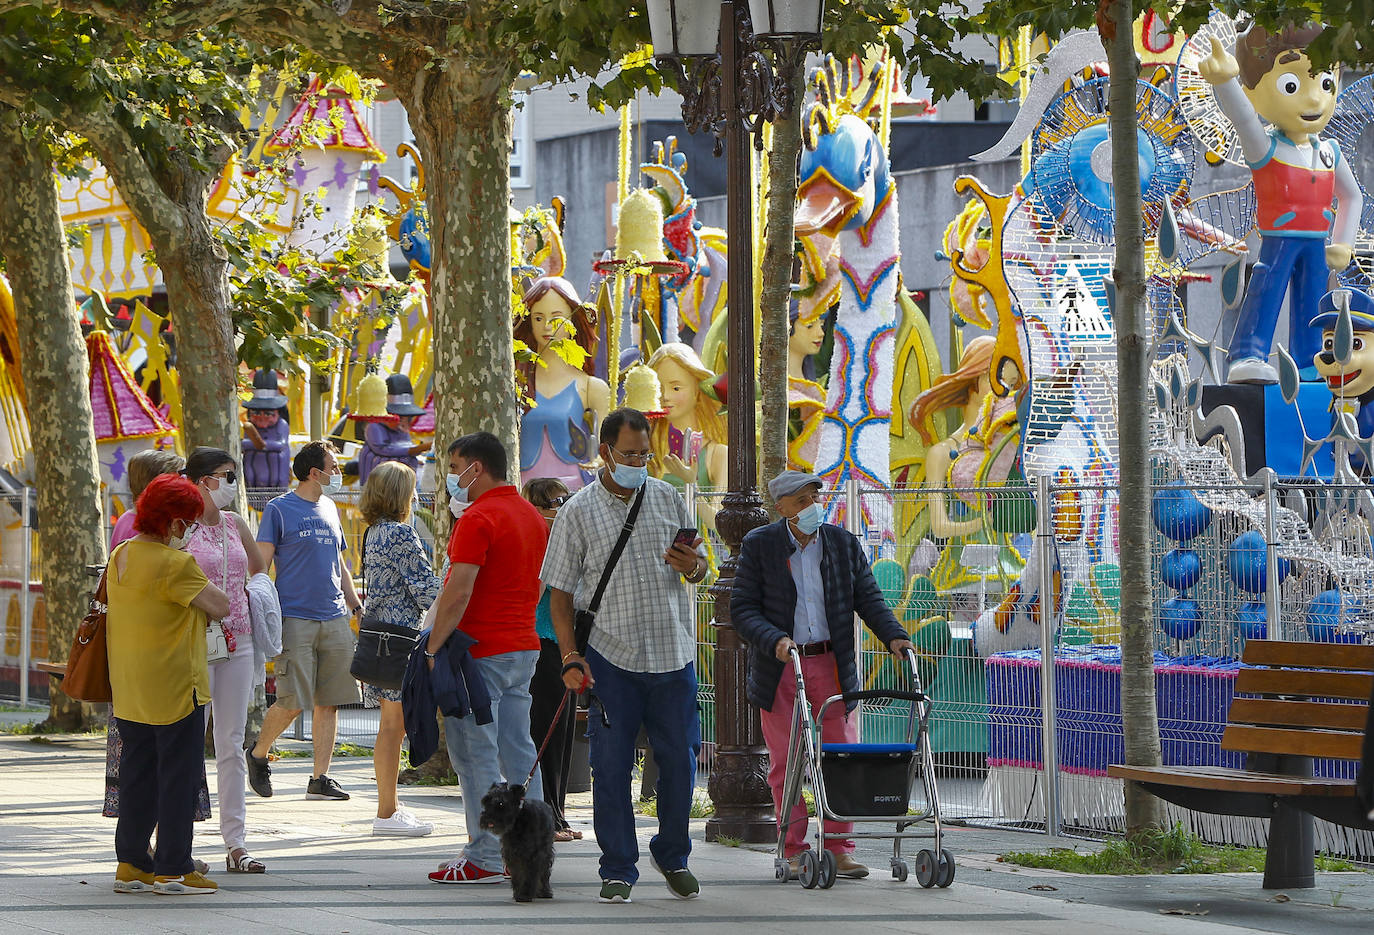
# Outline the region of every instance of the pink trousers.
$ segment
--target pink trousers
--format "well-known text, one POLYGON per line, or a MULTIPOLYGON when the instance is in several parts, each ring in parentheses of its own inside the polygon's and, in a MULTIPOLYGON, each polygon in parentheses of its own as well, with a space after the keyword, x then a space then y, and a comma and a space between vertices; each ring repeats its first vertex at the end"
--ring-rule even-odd
MULTIPOLYGON (((761 711, 761 725, 770 758, 768 779, 780 828, 782 803, 787 766, 787 756, 796 696, 796 685, 793 667, 790 661, 784 668, 775 695, 771 711, 761 711)), ((802 673, 813 718, 827 697, 840 693, 834 653, 801 658, 802 673)), ((842 702, 831 705, 821 726, 822 740, 826 743, 855 743, 858 738, 858 717, 847 714, 842 702)), ((799 800, 793 808, 786 838, 784 854, 789 857, 807 848, 808 820, 805 803, 799 800)), ((855 849, 851 839, 826 840, 825 848, 836 853, 851 853, 855 849)), ((852 831, 853 823, 826 821, 823 828, 827 835, 852 831)))

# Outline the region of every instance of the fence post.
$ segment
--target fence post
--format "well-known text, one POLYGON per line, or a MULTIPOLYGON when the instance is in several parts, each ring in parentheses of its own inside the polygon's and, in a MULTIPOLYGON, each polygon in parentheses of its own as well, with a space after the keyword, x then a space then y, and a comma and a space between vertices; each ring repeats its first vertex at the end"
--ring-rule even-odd
MULTIPOLYGON (((698 528, 700 535, 700 526, 698 512, 698 486, 693 483, 686 483, 684 487, 684 497, 691 520, 698 528)), ((696 612, 699 593, 699 587, 697 583, 688 582, 689 593, 694 616, 696 612)))
POLYGON ((1276 537, 1276 492, 1273 482, 1273 471, 1264 471, 1264 478, 1266 565, 1266 582, 1265 597, 1267 622, 1266 635, 1268 639, 1284 639, 1280 618, 1280 591, 1276 537))
POLYGON ((20 590, 21 614, 20 670, 19 701, 21 707, 26 707, 29 703, 29 671, 31 666, 32 638, 32 616, 30 602, 30 589, 32 536, 29 491, 25 486, 21 491, 21 525, 23 540, 20 590))
MULTIPOLYGON (((861 493, 857 478, 851 476, 846 480, 844 489, 845 499, 845 526, 846 530, 862 539, 863 535, 861 520, 861 493)), ((863 651, 863 630, 860 618, 854 613, 852 621, 853 632, 852 639, 856 654, 856 664, 859 674, 861 686, 864 680, 865 670, 865 663, 863 651)), ((863 702, 859 702, 858 710, 858 740, 863 743, 864 733, 863 702)))
POLYGON ((1042 764, 1044 772, 1043 792, 1047 835, 1052 838, 1060 835, 1061 826, 1056 728, 1057 714, 1055 652, 1056 634, 1055 630, 1053 561, 1055 547, 1050 476, 1043 474, 1037 477, 1037 543, 1039 567, 1039 612, 1041 632, 1041 647, 1040 682, 1042 710, 1042 764))

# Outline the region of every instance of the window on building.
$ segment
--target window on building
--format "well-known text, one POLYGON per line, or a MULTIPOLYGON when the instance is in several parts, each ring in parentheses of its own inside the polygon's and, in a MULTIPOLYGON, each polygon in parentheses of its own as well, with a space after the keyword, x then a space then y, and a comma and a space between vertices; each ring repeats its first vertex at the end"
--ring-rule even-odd
POLYGON ((512 142, 509 162, 511 187, 516 188, 527 188, 532 186, 533 152, 533 141, 530 133, 528 117, 528 95, 523 92, 516 92, 512 113, 512 142))

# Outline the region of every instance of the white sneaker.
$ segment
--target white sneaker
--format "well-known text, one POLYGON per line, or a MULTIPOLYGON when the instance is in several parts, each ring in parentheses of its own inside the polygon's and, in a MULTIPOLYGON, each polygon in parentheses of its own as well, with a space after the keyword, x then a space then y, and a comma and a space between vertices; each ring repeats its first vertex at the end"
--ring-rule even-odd
POLYGON ((1247 384, 1270 385, 1278 383, 1278 375, 1274 368, 1266 361, 1258 358, 1241 358, 1230 363, 1227 373, 1227 382, 1233 384, 1247 384))
POLYGON ((427 836, 435 829, 432 823, 422 821, 410 812, 398 808, 391 817, 384 819, 378 818, 373 821, 372 832, 374 836, 427 836))

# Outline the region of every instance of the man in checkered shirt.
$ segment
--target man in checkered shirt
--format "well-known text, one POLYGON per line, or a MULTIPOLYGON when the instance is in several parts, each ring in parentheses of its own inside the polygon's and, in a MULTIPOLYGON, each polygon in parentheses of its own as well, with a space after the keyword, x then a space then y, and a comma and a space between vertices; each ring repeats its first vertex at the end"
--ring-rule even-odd
POLYGON ((701 741, 697 701, 695 611, 687 583, 701 582, 708 571, 698 537, 691 546, 673 543, 678 529, 693 526, 685 503, 669 483, 647 475, 652 457, 648 423, 641 411, 625 408, 610 413, 601 423, 599 453, 603 463, 597 478, 564 504, 553 527, 540 578, 550 589, 552 618, 567 671, 563 677, 568 688, 595 687, 610 724, 594 716, 588 720, 595 831, 601 851, 602 902, 629 902, 639 856, 631 797, 631 779, 636 739, 643 724, 659 771, 657 798, 659 829, 649 844, 652 860, 674 895, 688 900, 699 894, 698 882, 686 865, 690 851, 689 820, 701 741), (574 608, 587 608, 636 497, 642 489, 644 499, 629 539, 610 576, 584 656, 577 651, 574 632, 574 608))

